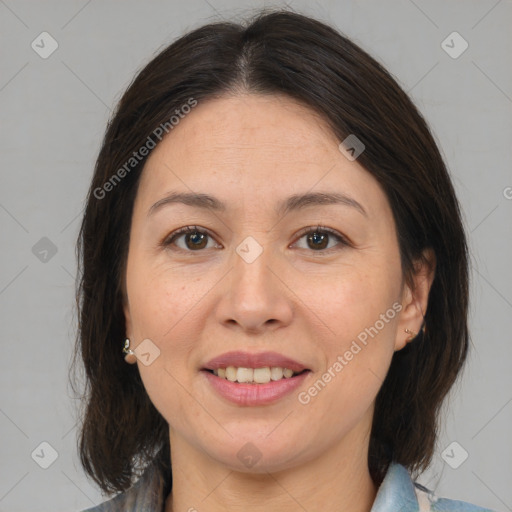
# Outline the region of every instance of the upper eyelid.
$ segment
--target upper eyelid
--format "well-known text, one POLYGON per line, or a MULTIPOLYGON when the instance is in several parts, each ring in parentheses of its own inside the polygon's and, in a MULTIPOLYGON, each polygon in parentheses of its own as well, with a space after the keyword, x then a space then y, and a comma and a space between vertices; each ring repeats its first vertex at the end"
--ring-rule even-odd
MULTIPOLYGON (((346 236, 334 229, 326 226, 318 225, 315 225, 306 227, 299 231, 297 235, 295 235, 295 243, 304 236, 315 231, 325 232, 329 235, 338 238, 340 245, 352 245, 351 241, 346 236)), ((215 240, 215 236, 207 229, 196 226, 185 226, 176 230, 168 236, 164 238, 162 245, 166 246, 171 244, 178 238, 185 235, 189 232, 197 232, 205 234, 215 240)), ((312 252, 328 252, 328 250, 314 251, 312 252)), ((197 252, 195 251, 185 251, 188 252, 197 252)))
POLYGON ((319 231, 321 232, 325 232, 330 235, 336 237, 346 244, 350 243, 349 239, 344 235, 336 230, 335 230, 326 226, 318 225, 304 228, 298 232, 297 237, 300 238, 311 232, 319 231))

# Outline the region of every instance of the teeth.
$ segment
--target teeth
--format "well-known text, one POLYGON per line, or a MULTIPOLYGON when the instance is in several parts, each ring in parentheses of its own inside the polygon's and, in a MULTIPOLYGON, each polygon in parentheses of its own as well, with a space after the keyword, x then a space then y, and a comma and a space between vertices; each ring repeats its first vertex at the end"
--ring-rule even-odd
POLYGON ((283 374, 285 378, 289 378, 292 377, 293 373, 293 371, 287 368, 284 368, 283 373, 283 374))
POLYGON ((290 378, 295 374, 291 369, 279 367, 266 367, 251 369, 253 368, 249 368, 229 366, 226 368, 219 368, 212 371, 215 375, 221 378, 224 378, 232 382, 265 384, 271 381, 277 381, 283 378, 290 378))
POLYGON ((254 382, 264 384, 270 382, 271 378, 271 371, 269 367, 266 367, 262 368, 258 368, 253 370, 253 380, 254 382))
POLYGON ((231 366, 230 366, 226 368, 226 373, 225 378, 230 381, 234 383, 237 379, 237 371, 235 367, 231 366))
POLYGON ((279 380, 282 378, 283 378, 283 368, 277 367, 272 367, 270 371, 270 375, 272 380, 274 381, 279 380))
POLYGON ((250 382, 253 381, 253 370, 249 368, 238 367, 236 374, 236 380, 240 383, 250 382))

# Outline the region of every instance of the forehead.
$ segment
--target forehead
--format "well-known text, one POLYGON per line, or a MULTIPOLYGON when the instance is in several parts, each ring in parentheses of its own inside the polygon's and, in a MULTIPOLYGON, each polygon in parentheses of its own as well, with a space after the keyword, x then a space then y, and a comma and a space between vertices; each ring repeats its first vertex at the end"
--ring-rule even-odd
POLYGON ((267 95, 237 95, 210 99, 198 104, 155 148, 146 163, 139 188, 140 196, 158 200, 167 190, 179 188, 187 192, 212 189, 228 196, 232 194, 240 198, 258 197, 262 200, 276 196, 303 192, 316 186, 356 194, 383 195, 376 181, 357 161, 350 161, 341 154, 338 147, 340 142, 325 121, 318 113, 288 97, 267 95))
POLYGON ((322 151, 336 143, 336 138, 319 114, 288 97, 275 95, 245 95, 230 95, 201 102, 186 116, 179 123, 153 152, 150 160, 170 153, 191 159, 200 158, 205 154, 218 158, 243 157, 257 149, 262 156, 276 154, 286 155, 287 161, 296 161, 308 157, 312 160, 319 160, 322 151))

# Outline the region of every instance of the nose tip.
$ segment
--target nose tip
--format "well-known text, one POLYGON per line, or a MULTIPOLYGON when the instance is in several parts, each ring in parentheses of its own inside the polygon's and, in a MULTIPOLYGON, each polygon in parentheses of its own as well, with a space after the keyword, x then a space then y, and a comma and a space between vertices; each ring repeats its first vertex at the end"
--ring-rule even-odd
POLYGON ((276 271, 271 267, 272 254, 268 251, 264 251, 260 243, 254 237, 248 237, 237 247, 237 253, 231 275, 223 292, 217 312, 220 321, 231 326, 238 325, 250 334, 257 334, 266 328, 277 328, 290 322, 292 317, 292 309, 286 292, 286 288, 276 276, 276 271))

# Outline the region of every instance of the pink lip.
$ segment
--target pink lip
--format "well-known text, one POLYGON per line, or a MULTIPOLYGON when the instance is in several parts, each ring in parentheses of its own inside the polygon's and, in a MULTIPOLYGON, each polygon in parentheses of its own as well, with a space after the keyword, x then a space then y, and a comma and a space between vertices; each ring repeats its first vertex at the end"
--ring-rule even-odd
POLYGON ((236 351, 232 351, 220 355, 208 361, 202 369, 214 370, 220 368, 226 368, 229 366, 249 368, 278 367, 287 368, 297 373, 309 368, 294 360, 275 352, 265 352, 254 354, 248 352, 236 351))
POLYGON ((213 388, 224 398, 240 406, 253 406, 270 404, 278 400, 293 391, 302 384, 304 380, 311 372, 307 371, 290 378, 284 378, 278 381, 272 381, 266 384, 252 384, 232 382, 220 377, 218 377, 206 370, 199 372, 204 375, 213 388))

